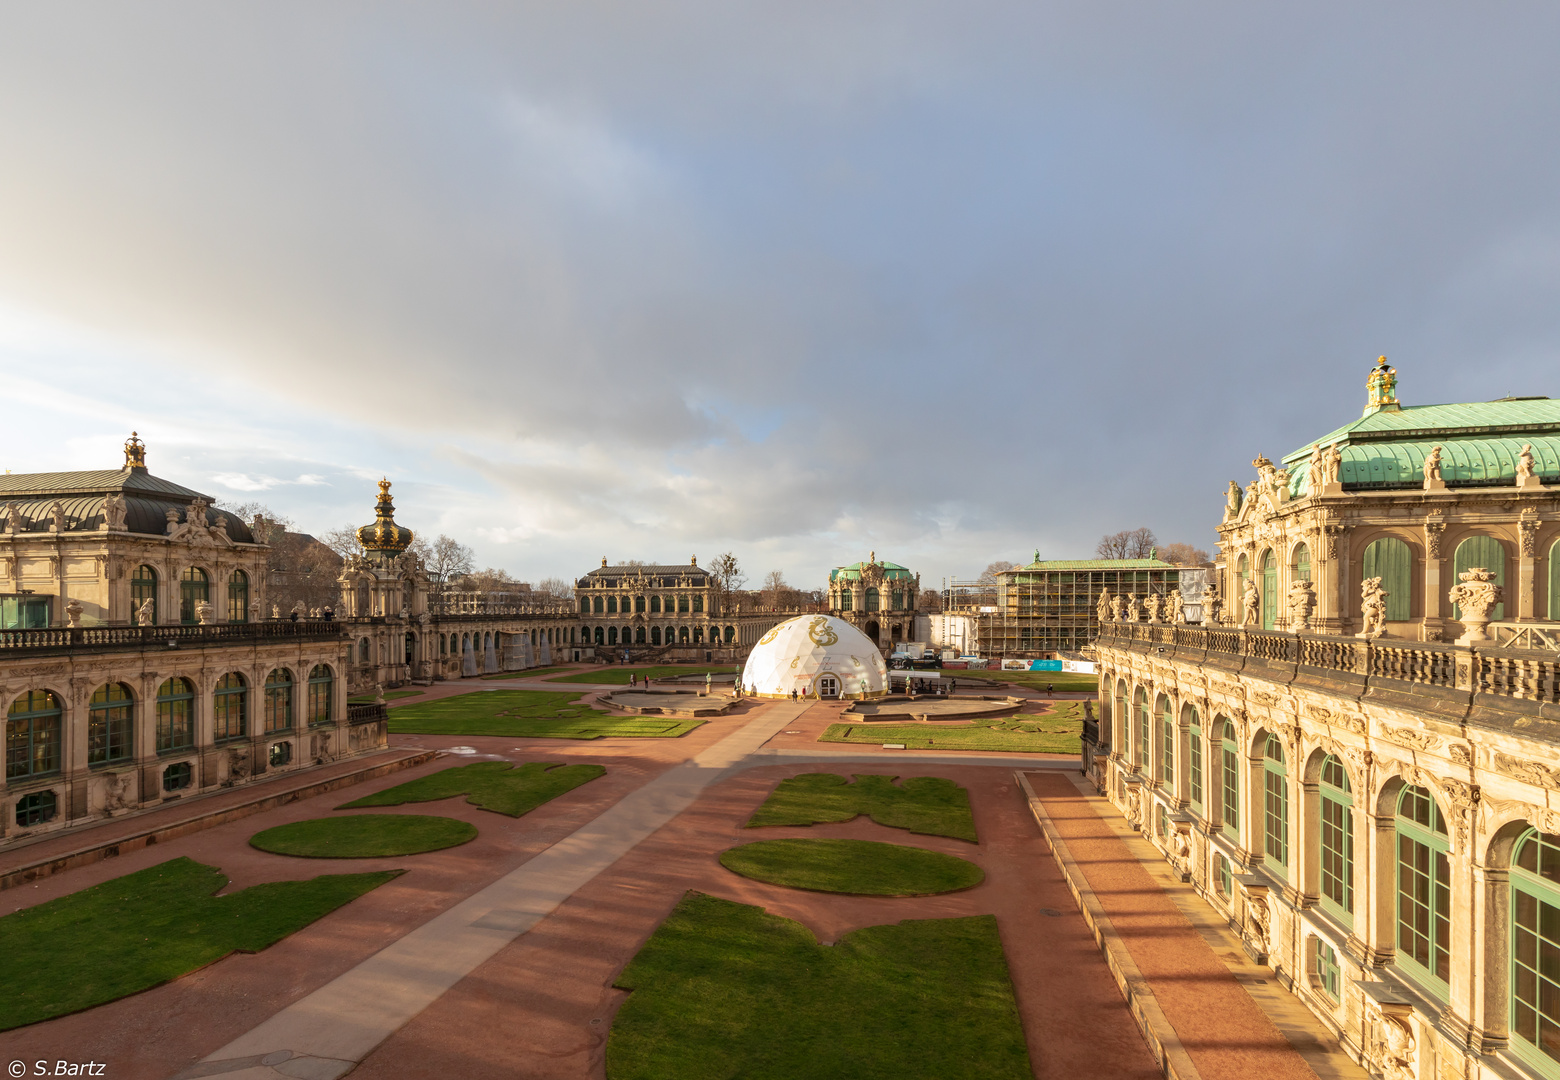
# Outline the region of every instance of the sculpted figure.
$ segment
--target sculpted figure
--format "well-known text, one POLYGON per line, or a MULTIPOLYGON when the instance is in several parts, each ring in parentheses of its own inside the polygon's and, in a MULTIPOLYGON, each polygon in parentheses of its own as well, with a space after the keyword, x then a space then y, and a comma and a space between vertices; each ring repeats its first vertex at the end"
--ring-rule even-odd
POLYGON ((1202 602, 1202 617, 1203 625, 1208 626, 1216 625, 1221 621, 1222 603, 1217 584, 1214 580, 1210 579, 1205 584, 1202 602))
POLYGON ((1160 622, 1160 613, 1162 604, 1162 600, 1160 596, 1156 594, 1149 594, 1144 601, 1144 607, 1148 616, 1148 622, 1152 624, 1156 624, 1160 622))
POLYGON ((1315 604, 1315 597, 1312 583, 1307 580, 1298 580, 1291 585, 1288 596, 1288 604, 1290 620, 1289 630, 1297 632, 1309 629, 1309 620, 1315 604))
POLYGON ((1238 514, 1242 503, 1242 490, 1236 481, 1230 480, 1228 484, 1225 496, 1226 500, 1226 520, 1238 514))
POLYGON ((1169 611, 1167 615, 1167 621, 1174 624, 1185 624, 1184 599, 1178 589, 1169 595, 1169 611))
POLYGON ((1314 495, 1319 492, 1324 481, 1325 470, 1321 445, 1317 443, 1314 447, 1307 464, 1307 472, 1308 494, 1314 495))
POLYGON ((172 535, 179 529, 179 510, 171 508, 165 512, 166 522, 165 531, 167 535, 172 535))
POLYGON ((1441 471, 1442 449, 1440 445, 1435 445, 1425 459, 1423 465, 1423 480, 1427 481, 1442 480, 1441 471))
POLYGON ((21 512, 18 506, 12 502, 7 502, 4 507, 4 513, 5 531, 12 533, 18 533, 22 531, 23 523, 21 512))
POLYGON ((1362 584, 1362 632, 1357 636, 1369 638, 1379 637, 1385 632, 1386 612, 1386 599, 1390 594, 1382 588, 1380 576, 1364 580, 1362 584))
POLYGON ((279 604, 273 603, 271 607, 271 618, 279 620, 281 617, 281 610, 279 604))
POLYGON ((1333 484, 1340 482, 1341 466, 1341 454, 1336 443, 1331 443, 1323 453, 1324 483, 1333 484))
POLYGON ((152 598, 147 598, 139 607, 136 612, 137 625, 145 627, 153 625, 155 603, 152 598))
POLYGON ((198 620, 201 625, 207 625, 211 623, 214 611, 214 607, 209 601, 201 600, 195 606, 195 610, 198 620))
POLYGON ((1140 619, 1139 599, 1134 595, 1128 597, 1125 610, 1126 617, 1126 621, 1133 623, 1137 623, 1140 619))
POLYGON ((1468 644, 1486 640, 1485 628, 1489 621, 1491 609, 1503 601, 1503 591, 1491 570, 1481 567, 1473 567, 1459 575, 1459 582, 1450 589, 1448 595, 1449 600, 1460 608, 1460 620, 1466 629, 1464 635, 1457 640, 1457 644, 1468 644))
POLYGON ((214 523, 208 527, 208 531, 214 540, 223 541, 227 539, 227 518, 223 515, 218 515, 214 523))
POLYGON ((1516 467, 1516 474, 1519 479, 1533 476, 1535 472, 1535 460, 1530 443, 1525 443, 1517 458, 1516 467))
POLYGON ((1415 1073, 1415 1040, 1405 1021, 1395 1018, 1382 1017, 1380 1021, 1381 1048, 1382 1054, 1381 1066, 1384 1080, 1413 1080, 1415 1073))
POLYGON ((1097 616, 1100 622, 1104 622, 1108 620, 1111 610, 1111 599, 1107 589, 1102 589, 1097 605, 1097 616))
POLYGON ((249 617, 251 622, 256 622, 260 620, 261 614, 261 604, 259 600, 252 600, 249 604, 249 617))
POLYGON ((1247 907, 1249 928, 1254 938, 1264 952, 1268 951, 1269 935, 1269 920, 1270 914, 1265 900, 1249 900, 1247 907))
POLYGON ((119 531, 125 529, 127 506, 126 500, 122 494, 112 493, 105 497, 102 510, 107 528, 114 531, 119 531))
POLYGON ((105 783, 104 812, 110 816, 119 811, 129 809, 133 803, 132 784, 135 774, 130 772, 107 776, 105 783))
POLYGON ((51 531, 58 533, 66 531, 66 522, 63 504, 59 501, 54 501, 50 507, 51 531))
POLYGON ((83 606, 78 599, 72 598, 66 605, 66 610, 68 626, 72 628, 79 627, 83 606))
POLYGON ((1123 597, 1118 595, 1110 600, 1110 610, 1113 621, 1119 622, 1123 620, 1125 601, 1123 597))
POLYGON ((1254 581, 1246 581, 1243 594, 1244 614, 1243 626, 1258 626, 1260 619, 1260 593, 1254 581))

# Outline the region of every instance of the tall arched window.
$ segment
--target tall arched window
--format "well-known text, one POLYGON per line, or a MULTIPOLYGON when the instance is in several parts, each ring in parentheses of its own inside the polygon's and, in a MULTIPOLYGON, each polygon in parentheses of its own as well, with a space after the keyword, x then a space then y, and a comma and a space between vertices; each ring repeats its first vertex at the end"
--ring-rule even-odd
POLYGON ((658 594, 650 597, 650 613, 660 613, 662 609, 661 598, 658 594))
POLYGON ((1548 561, 1548 618, 1553 621, 1560 621, 1560 539, 1549 548, 1548 561))
POLYGON ((1396 818, 1398 917, 1398 963, 1444 997, 1449 979, 1450 929, 1450 904, 1449 845, 1445 821, 1438 806, 1425 789, 1409 785, 1399 795, 1396 818))
POLYGON ((1183 710, 1189 721, 1188 762, 1188 800, 1193 810, 1201 815, 1204 807, 1204 762, 1203 733, 1198 712, 1194 706, 1186 705, 1183 710))
POLYGON ((705 609, 705 597, 701 594, 695 594, 692 598, 692 613, 703 613, 705 609))
POLYGON ((1515 1054, 1548 1076, 1560 1069, 1560 836, 1530 830, 1516 843, 1510 878, 1512 901, 1511 1029, 1515 1054))
POLYGON ((1293 550, 1292 567, 1292 581, 1311 581, 1311 556, 1307 544, 1301 543, 1293 550))
POLYGON ((293 726, 293 700, 294 678, 289 669, 274 669, 268 674, 264 689, 265 733, 289 731, 293 726))
POLYGON ((1130 713, 1128 707, 1128 689, 1125 680, 1118 680, 1116 687, 1115 708, 1115 730, 1113 734, 1116 747, 1119 751, 1125 753, 1129 746, 1130 713))
POLYGON ((618 613, 618 598, 615 596, 608 596, 606 602, 606 613, 613 614, 618 613))
POLYGON ((1174 757, 1177 726, 1172 704, 1168 696, 1160 696, 1160 726, 1161 743, 1159 779, 1173 790, 1175 775, 1174 757))
POLYGON ((581 614, 589 613, 590 603, 589 598, 583 596, 579 598, 579 610, 581 614))
POLYGON ((1383 589, 1388 593, 1386 604, 1386 619, 1392 622, 1411 619, 1412 581, 1412 553, 1406 542, 1394 537, 1382 537, 1370 543, 1365 549, 1362 567, 1362 579, 1381 577, 1383 589))
POLYGON ((1222 825, 1232 837, 1237 836, 1240 825, 1239 781, 1240 763, 1240 753, 1236 738, 1236 732, 1232 721, 1225 720, 1220 731, 1220 755, 1221 773, 1220 780, 1222 825))
POLYGON ((686 594, 682 594, 677 597, 677 609, 678 613, 689 613, 689 599, 686 594))
POLYGON ((599 645, 603 645, 606 643, 605 638, 605 632, 603 627, 598 626, 594 628, 594 644, 599 645))
POLYGON ((618 631, 617 627, 613 626, 607 629, 607 644, 614 646, 618 643, 618 631))
POLYGON ((59 771, 61 767, 61 744, 62 708, 57 696, 46 690, 30 690, 18 696, 8 710, 6 741, 7 760, 6 775, 8 779, 45 775, 59 771))
POLYGON ((635 644, 639 644, 641 645, 646 643, 646 632, 644 627, 640 626, 635 628, 635 644))
POLYGON ((1137 715, 1135 746, 1135 762, 1141 770, 1147 768, 1149 749, 1150 706, 1145 690, 1139 687, 1135 695, 1135 704, 1137 715))
POLYGON ((1352 791, 1344 763, 1335 755, 1329 755, 1323 761, 1320 773, 1319 796, 1319 830, 1318 835, 1321 903, 1336 917, 1351 925, 1354 901, 1353 892, 1353 806, 1352 791))
POLYGON ((241 738, 248 736, 247 713, 247 684, 243 676, 235 671, 222 676, 216 685, 213 702, 214 740, 219 741, 241 738))
POLYGON ((634 611, 636 614, 645 612, 646 608, 645 597, 641 595, 634 598, 634 611))
POLYGON ((1278 606, 1279 562, 1272 549, 1266 549, 1261 558, 1261 625, 1264 630, 1275 630, 1278 606))
POLYGON ((681 626, 678 628, 679 632, 679 644, 689 644, 689 628, 686 626, 681 626))
POLYGON ((88 765, 102 765, 131 758, 133 754, 133 697, 128 687, 118 683, 110 683, 100 687, 93 694, 89 707, 88 742, 88 765))
POLYGON ((308 723, 312 725, 328 724, 332 722, 333 673, 328 665, 321 664, 313 667, 310 672, 308 686, 308 723))
POLYGON ((242 570, 234 570, 230 575, 228 581, 228 618, 230 623, 244 623, 248 622, 249 586, 248 575, 242 570))
POLYGON ((866 589, 866 610, 869 612, 875 612, 880 610, 880 599, 879 590, 873 586, 866 589))
POLYGON ((186 624, 198 623, 197 604, 209 601, 209 578, 204 570, 192 566, 185 570, 180 581, 180 622, 186 624))
MULTIPOLYGON (((360 640, 358 648, 358 659, 360 663, 365 664, 369 663, 371 659, 371 648, 369 639, 365 637, 360 640)), ((453 643, 453 634, 452 636, 452 645, 453 643)))
POLYGON ((131 582, 132 609, 131 616, 132 622, 138 622, 138 614, 143 606, 148 600, 152 604, 150 621, 152 625, 157 624, 157 574, 150 566, 140 565, 134 572, 131 582))
POLYGON ((1240 606, 1239 610, 1244 611, 1244 599, 1246 591, 1246 586, 1251 579, 1250 561, 1244 553, 1239 558, 1237 564, 1237 579, 1234 603, 1240 606))
POLYGON ((840 591, 840 608, 844 611, 852 611, 854 602, 854 592, 848 588, 840 591))
MULTIPOLYGON (((1473 536, 1465 539, 1457 546, 1454 557, 1454 583, 1460 580, 1460 574, 1471 568, 1480 567, 1493 571, 1496 583, 1505 586, 1505 549, 1498 540, 1487 536, 1473 536)), ((1494 606, 1490 614, 1491 621, 1499 621, 1504 618, 1505 607, 1503 602, 1494 606)), ((1461 619, 1460 608, 1454 604, 1453 619, 1461 619)))
POLYGON ((898 611, 903 610, 904 604, 904 594, 902 590, 895 589, 891 593, 891 602, 892 610, 898 611))
POLYGON ((156 751, 161 752, 175 751, 191 748, 194 744, 194 687, 188 680, 181 678, 170 678, 159 687, 156 702, 156 751))
POLYGON ((1288 825, 1289 821, 1287 775, 1281 740, 1275 735, 1268 734, 1264 750, 1264 855, 1268 864, 1287 872, 1288 863, 1288 825))
POLYGON ((654 626, 650 628, 650 644, 656 646, 661 645, 661 630, 659 626, 654 626))
POLYGON ((596 596, 592 598, 592 613, 597 614, 604 614, 604 599, 600 596, 596 596))

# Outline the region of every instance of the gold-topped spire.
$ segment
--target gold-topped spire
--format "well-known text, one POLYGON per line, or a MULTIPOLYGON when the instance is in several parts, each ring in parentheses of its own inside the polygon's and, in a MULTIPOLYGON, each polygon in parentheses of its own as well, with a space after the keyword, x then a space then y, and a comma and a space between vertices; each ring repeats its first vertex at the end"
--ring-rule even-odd
POLYGON ((133 431, 131 436, 124 444, 126 468, 145 468, 145 445, 138 437, 137 433, 133 431))
POLYGON ((1379 357, 1376 365, 1367 377, 1368 402, 1364 415, 1370 415, 1378 411, 1398 410, 1400 406, 1396 394, 1396 370, 1387 363, 1387 359, 1384 355, 1379 357))
POLYGON ((391 483, 386 477, 378 483, 379 495, 376 505, 376 522, 357 530, 357 538, 364 549, 373 552, 385 552, 398 553, 405 550, 413 540, 412 532, 397 524, 393 517, 394 512, 393 499, 390 493, 391 483))

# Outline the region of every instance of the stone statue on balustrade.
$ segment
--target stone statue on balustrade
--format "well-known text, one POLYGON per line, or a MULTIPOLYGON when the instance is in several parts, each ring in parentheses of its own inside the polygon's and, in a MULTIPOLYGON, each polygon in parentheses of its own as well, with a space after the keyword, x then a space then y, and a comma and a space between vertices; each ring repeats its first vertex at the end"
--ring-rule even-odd
POLYGON ((155 600, 148 598, 136 609, 136 619, 137 625, 143 627, 154 625, 155 600))
POLYGON ((1307 494, 1315 496, 1319 494, 1324 483, 1325 471, 1322 448, 1319 443, 1314 446, 1307 463, 1307 494))
POLYGON ((214 613, 214 607, 208 600, 201 600, 195 606, 195 611, 199 624, 204 625, 209 625, 212 621, 212 617, 214 613))
POLYGON ((1226 501, 1225 520, 1227 521, 1239 514, 1242 503, 1242 490, 1236 481, 1232 480, 1228 484, 1225 495, 1226 501))
POLYGON ((7 502, 3 510, 4 528, 7 533, 20 533, 23 529, 23 521, 21 511, 15 503, 7 502))
POLYGON ((1139 599, 1134 595, 1128 597, 1126 604, 1125 611, 1126 621, 1132 623, 1137 623, 1140 619, 1139 599))
POLYGON ((1532 449, 1531 443, 1525 443, 1517 457, 1516 464, 1516 487, 1521 488, 1538 488, 1542 486, 1542 480, 1536 473, 1536 462, 1532 449))
POLYGON ((67 528, 65 512, 62 502, 56 501, 51 504, 49 512, 51 524, 50 529, 52 533, 63 533, 67 528))
POLYGON ((1151 624, 1157 624, 1161 622, 1160 616, 1162 604, 1162 598, 1156 594, 1148 594, 1143 603, 1148 617, 1147 621, 1151 624))
POLYGON ((1381 576, 1363 580, 1361 602, 1362 628, 1357 637, 1372 639, 1384 636, 1387 612, 1386 601, 1390 594, 1383 589, 1381 576))
POLYGON ((1337 444, 1333 443, 1328 446, 1323 454, 1323 480, 1324 486, 1340 483, 1342 454, 1338 449, 1337 444))
POLYGON ((1255 582, 1247 581, 1244 586, 1243 595, 1244 614, 1243 625, 1249 628, 1254 628, 1260 625, 1261 596, 1255 582))
POLYGON ((1112 620, 1116 622, 1123 621, 1125 606, 1125 598, 1118 595, 1110 600, 1110 609, 1112 620))
POLYGON ((1222 611, 1222 599, 1219 593, 1217 583, 1211 579, 1205 583, 1202 601, 1202 625, 1207 626, 1214 626, 1220 624, 1222 611))
POLYGON ((1166 621, 1172 624, 1186 624, 1185 603, 1179 589, 1169 593, 1166 617, 1166 621))
POLYGON ((1460 609, 1460 620, 1466 632, 1454 642, 1460 645, 1478 644, 1491 640, 1486 630, 1492 609, 1503 601, 1503 589, 1495 580, 1495 572, 1483 567, 1472 567, 1458 575, 1461 580, 1449 590, 1448 599, 1460 609))
POLYGON ((1111 599, 1108 590, 1102 589, 1097 605, 1097 616, 1100 622, 1108 621, 1111 611, 1111 599))
POLYGON ((1423 490, 1445 490, 1445 485, 1442 476, 1442 449, 1441 445, 1435 445, 1427 455, 1423 464, 1423 490))
POLYGON ((1297 580, 1290 587, 1287 599, 1289 614, 1289 630, 1296 633, 1310 629, 1310 618, 1315 606, 1315 597, 1313 585, 1309 580, 1297 580))
POLYGON ((103 529, 107 531, 124 531, 126 527, 127 503, 123 495, 118 493, 111 493, 105 497, 102 509, 104 517, 103 529))

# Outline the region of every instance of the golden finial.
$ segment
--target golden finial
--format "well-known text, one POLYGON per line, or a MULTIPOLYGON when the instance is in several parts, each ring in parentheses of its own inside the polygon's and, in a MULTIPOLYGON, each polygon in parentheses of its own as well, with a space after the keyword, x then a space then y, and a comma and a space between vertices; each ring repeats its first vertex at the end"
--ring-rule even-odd
POLYGON ((125 467, 130 468, 145 468, 145 445, 138 437, 137 433, 133 431, 131 437, 124 443, 125 457, 125 467))
POLYGON ((1387 363, 1387 359, 1384 355, 1379 357, 1376 365, 1371 371, 1367 379, 1368 400, 1365 415, 1385 410, 1397 410, 1400 406, 1395 393, 1396 383, 1396 370, 1387 363))

